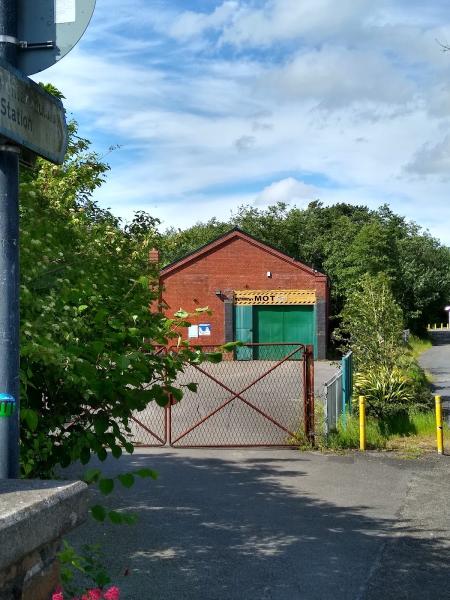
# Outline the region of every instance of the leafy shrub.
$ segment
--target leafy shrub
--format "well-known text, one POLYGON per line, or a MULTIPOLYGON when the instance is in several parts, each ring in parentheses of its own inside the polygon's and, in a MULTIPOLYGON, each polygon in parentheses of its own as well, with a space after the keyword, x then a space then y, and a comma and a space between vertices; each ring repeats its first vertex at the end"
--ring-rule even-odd
POLYGON ((391 369, 382 365, 378 367, 372 367, 369 371, 356 373, 354 384, 357 395, 362 395, 366 398, 367 413, 379 417, 387 416, 408 410, 414 404, 415 398, 414 389, 409 380, 403 371, 397 367, 391 369))

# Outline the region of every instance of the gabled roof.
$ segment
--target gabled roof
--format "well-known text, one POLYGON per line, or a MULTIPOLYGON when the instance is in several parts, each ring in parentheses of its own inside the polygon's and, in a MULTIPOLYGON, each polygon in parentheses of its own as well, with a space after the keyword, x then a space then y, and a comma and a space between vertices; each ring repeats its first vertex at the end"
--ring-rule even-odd
POLYGON ((261 241, 242 230, 238 228, 234 228, 200 247, 194 251, 189 253, 183 257, 169 264, 162 269, 160 274, 164 277, 172 272, 180 269, 197 260, 212 250, 217 249, 235 239, 241 239, 282 260, 316 277, 325 277, 327 276, 285 254, 274 247, 261 241))

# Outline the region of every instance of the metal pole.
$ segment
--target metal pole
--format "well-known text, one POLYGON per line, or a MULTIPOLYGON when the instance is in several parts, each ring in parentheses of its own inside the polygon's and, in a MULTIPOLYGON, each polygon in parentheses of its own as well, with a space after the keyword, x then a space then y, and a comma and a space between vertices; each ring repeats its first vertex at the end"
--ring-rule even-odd
POLYGON ((314 369, 313 346, 309 345, 305 349, 303 358, 304 362, 304 419, 305 435, 308 441, 313 445, 315 441, 314 418, 314 369))
MULTIPOLYGON (((17 478, 19 474, 19 302, 19 220, 18 197, 18 159, 19 149, 5 140, 0 140, 0 393, 10 394, 16 401, 16 409, 11 417, 0 419, 0 478, 17 478)), ((17 19, 16 0, 0 0, 0 34, 17 38, 17 19)), ((0 59, 16 66, 16 45, 9 42, 0 42, 0 59)))
POLYGON ((443 436, 443 430, 442 407, 442 403, 441 396, 436 395, 435 398, 435 405, 436 409, 435 413, 436 417, 436 428, 437 446, 437 450, 438 454, 442 455, 444 451, 443 436))
POLYGON ((365 396, 359 396, 359 413, 360 435, 360 450, 365 452, 366 448, 366 411, 365 396))

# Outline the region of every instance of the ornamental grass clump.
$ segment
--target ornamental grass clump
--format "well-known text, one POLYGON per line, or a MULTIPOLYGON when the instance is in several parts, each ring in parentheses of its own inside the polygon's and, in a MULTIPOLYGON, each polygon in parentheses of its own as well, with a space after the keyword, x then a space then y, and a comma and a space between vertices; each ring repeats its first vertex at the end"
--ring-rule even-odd
POLYGON ((368 413, 379 418, 389 417, 400 412, 407 412, 415 400, 414 391, 403 371, 397 367, 389 368, 382 366, 373 368, 366 372, 361 372, 356 374, 354 384, 356 395, 361 395, 365 397, 368 413))

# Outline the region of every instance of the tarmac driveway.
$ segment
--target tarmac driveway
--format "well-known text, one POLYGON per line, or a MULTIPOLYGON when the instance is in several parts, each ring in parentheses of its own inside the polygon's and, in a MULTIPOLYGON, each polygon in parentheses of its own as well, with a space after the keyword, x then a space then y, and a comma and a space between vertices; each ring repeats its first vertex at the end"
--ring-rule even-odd
POLYGON ((123 600, 357 600, 450 598, 449 524, 450 464, 448 457, 429 456, 418 460, 402 460, 386 454, 325 455, 287 450, 187 450, 162 448, 149 450, 118 460, 109 458, 102 468, 111 475, 145 466, 156 469, 160 474, 157 481, 140 481, 130 490, 121 489, 100 502, 138 514, 139 522, 133 526, 117 526, 97 524, 91 520, 70 536, 71 541, 79 543, 102 542, 113 579, 121 586, 123 600))

